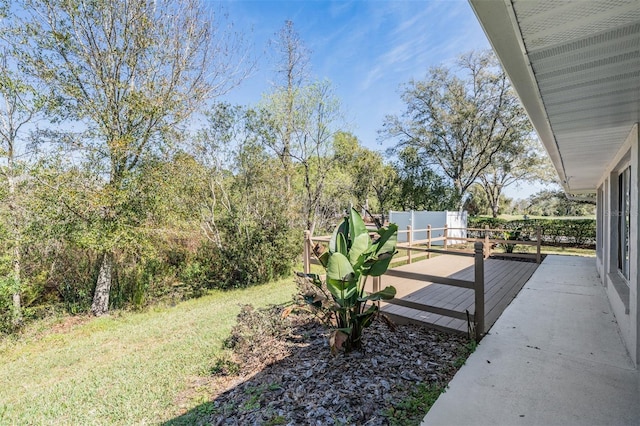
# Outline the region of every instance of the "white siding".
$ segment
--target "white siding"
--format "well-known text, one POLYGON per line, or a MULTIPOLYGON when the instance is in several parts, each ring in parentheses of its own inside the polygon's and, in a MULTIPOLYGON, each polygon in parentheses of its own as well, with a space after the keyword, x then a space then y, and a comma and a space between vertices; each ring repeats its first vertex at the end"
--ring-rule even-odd
POLYGON ((640 246, 639 239, 640 220, 638 214, 640 183, 640 175, 637 171, 640 167, 639 127, 636 123, 629 135, 612 163, 602 176, 598 194, 598 230, 601 234, 597 237, 602 247, 602 252, 598 254, 597 266, 614 314, 619 325, 621 335, 630 354, 637 366, 640 362, 640 331, 638 310, 640 305, 640 298, 638 286, 638 268, 640 256, 640 246), (618 271, 618 222, 620 215, 618 200, 620 196, 618 188, 618 178, 620 171, 630 165, 631 169, 631 187, 630 262, 629 280, 625 280, 618 271))

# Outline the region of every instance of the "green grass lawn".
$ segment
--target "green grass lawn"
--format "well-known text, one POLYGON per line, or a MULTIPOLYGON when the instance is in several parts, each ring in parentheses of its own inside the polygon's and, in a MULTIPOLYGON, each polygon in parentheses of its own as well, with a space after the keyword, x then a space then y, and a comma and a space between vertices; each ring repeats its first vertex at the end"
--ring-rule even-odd
MULTIPOLYGON (((589 219, 595 219, 595 215, 581 216, 548 216, 526 215, 530 219, 589 219)), ((499 214, 498 219, 511 220, 524 220, 524 215, 499 214)), ((489 218, 493 216, 489 215, 479 215, 479 217, 484 217, 489 218)))
POLYGON ((142 313, 131 313, 87 320, 75 325, 59 326, 60 332, 42 331, 55 324, 35 325, 21 337, 0 341, 0 424, 146 424, 166 421, 202 403, 206 395, 184 397, 196 377, 207 375, 217 356, 223 352, 222 344, 234 323, 241 303, 259 306, 287 302, 295 290, 294 279, 290 278, 262 286, 225 292, 217 291, 199 299, 187 301, 174 307, 153 309, 142 313))
MULTIPOLYGON (((563 247, 541 245, 541 253, 545 254, 564 255, 584 256, 591 257, 595 257, 596 254, 595 249, 591 249, 574 247, 563 247)), ((536 246, 516 245, 514 252, 532 253, 536 252, 536 246)), ((499 252, 504 250, 496 249, 495 252, 499 252)))
MULTIPOLYGON (((593 257, 597 256, 596 255, 595 249, 583 248, 567 246, 560 246, 562 247, 555 246, 541 245, 541 254, 566 255, 593 257)), ((534 245, 516 244, 514 251, 514 253, 523 253, 536 254, 536 246, 534 245)), ((499 254, 505 252, 504 248, 498 245, 491 250, 492 254, 499 254)), ((457 248, 464 249, 471 252, 473 249, 471 244, 465 245, 458 245, 457 248)))

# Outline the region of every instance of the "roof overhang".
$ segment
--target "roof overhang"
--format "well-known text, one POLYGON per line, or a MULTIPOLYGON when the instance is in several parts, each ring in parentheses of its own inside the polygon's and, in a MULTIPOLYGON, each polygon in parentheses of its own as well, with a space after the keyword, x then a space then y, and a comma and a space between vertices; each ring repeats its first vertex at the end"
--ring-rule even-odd
POLYGON ((640 122, 640 2, 609 0, 562 2, 551 0, 470 0, 471 5, 522 102, 557 171, 566 193, 593 193, 604 172, 608 169, 635 123, 640 122))

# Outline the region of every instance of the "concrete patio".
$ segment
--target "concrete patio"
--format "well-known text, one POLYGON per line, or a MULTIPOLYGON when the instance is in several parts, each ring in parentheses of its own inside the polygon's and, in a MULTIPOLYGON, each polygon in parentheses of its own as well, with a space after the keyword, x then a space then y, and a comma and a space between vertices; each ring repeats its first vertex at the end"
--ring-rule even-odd
POLYGON ((596 273, 595 258, 560 256, 548 256, 460 370, 423 420, 423 425, 640 425, 640 376, 623 344, 607 298, 596 273))

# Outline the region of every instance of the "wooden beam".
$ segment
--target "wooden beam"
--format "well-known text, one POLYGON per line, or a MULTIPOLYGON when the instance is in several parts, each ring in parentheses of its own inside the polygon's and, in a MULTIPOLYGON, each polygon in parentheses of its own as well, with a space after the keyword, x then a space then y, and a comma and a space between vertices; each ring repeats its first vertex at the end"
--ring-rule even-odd
POLYGON ((470 289, 474 289, 474 282, 463 280, 420 273, 393 269, 389 269, 384 275, 387 276, 410 279, 418 281, 429 282, 470 289))
MULTIPOLYGON (((393 299, 384 302, 394 305, 401 306, 426 312, 434 313, 435 314, 454 318, 462 320, 467 320, 467 313, 453 310, 415 302, 410 301, 402 299, 393 299)), ((470 315, 473 320, 474 315, 470 315)))

